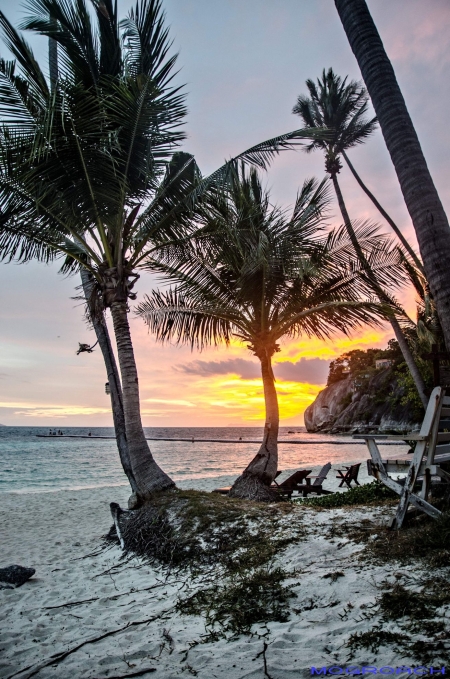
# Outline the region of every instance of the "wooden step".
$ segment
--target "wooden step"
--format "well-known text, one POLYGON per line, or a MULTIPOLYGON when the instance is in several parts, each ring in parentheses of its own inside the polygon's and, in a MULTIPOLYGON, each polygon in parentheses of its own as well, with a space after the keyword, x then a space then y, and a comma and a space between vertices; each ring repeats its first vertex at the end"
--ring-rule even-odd
MULTIPOLYGON (((384 460, 383 463, 387 473, 402 473, 406 474, 409 470, 411 462, 410 460, 406 462, 402 460, 384 460)), ((434 464, 429 466, 431 475, 437 475, 438 465, 434 464)), ((426 462, 422 462, 418 472, 419 476, 425 474, 426 462)))
POLYGON ((439 455, 446 454, 450 453, 450 444, 443 444, 441 445, 437 445, 435 450, 435 454, 436 456, 439 455))
POLYGON ((443 407, 441 410, 441 418, 443 417, 450 416, 450 406, 449 408, 443 407))
POLYGON ((450 442, 450 432, 442 432, 437 434, 437 439, 438 443, 443 442, 450 442))

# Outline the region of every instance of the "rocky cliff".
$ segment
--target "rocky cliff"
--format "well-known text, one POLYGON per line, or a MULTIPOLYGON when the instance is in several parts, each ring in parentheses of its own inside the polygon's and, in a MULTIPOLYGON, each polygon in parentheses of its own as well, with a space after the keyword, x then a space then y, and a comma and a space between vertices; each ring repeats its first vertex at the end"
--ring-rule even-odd
POLYGON ((332 384, 319 393, 315 400, 306 410, 304 415, 307 432, 348 433, 402 433, 420 428, 420 423, 412 418, 410 406, 401 405, 401 395, 399 386, 392 370, 388 368, 387 370, 380 370, 365 380, 357 381, 350 375, 332 384))

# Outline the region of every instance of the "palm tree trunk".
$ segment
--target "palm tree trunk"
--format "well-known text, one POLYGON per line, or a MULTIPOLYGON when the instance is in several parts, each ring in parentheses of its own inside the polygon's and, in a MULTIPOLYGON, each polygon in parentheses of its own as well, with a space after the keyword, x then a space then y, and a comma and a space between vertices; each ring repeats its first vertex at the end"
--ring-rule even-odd
POLYGON ((364 183, 355 169, 353 165, 344 150, 342 151, 342 155, 353 175, 359 185, 375 206, 391 227, 400 241, 415 263, 418 269, 423 273, 423 265, 411 246, 405 238, 398 227, 387 212, 383 208, 376 198, 364 183))
POLYGON ((357 238, 350 219, 337 178, 336 174, 332 174, 331 177, 335 191, 342 217, 353 246, 364 269, 366 269, 368 265, 365 258, 357 238))
POLYGON ((153 492, 166 490, 175 486, 174 482, 170 478, 157 464, 154 460, 144 434, 141 420, 138 379, 128 320, 128 311, 126 302, 120 301, 114 301, 111 305, 111 309, 122 381, 123 404, 129 455, 132 469, 136 484, 136 494, 139 501, 144 501, 150 498, 153 492))
MULTIPOLYGON (((389 302, 389 298, 384 293, 378 284, 367 260, 358 241, 350 220, 339 184, 336 175, 332 174, 332 179, 342 216, 349 235, 362 267, 366 272, 368 280, 372 285, 374 291, 382 302, 389 302)), ((422 403, 425 409, 428 404, 428 399, 425 392, 426 388, 425 383, 402 331, 398 321, 395 316, 389 319, 404 359, 410 372, 422 403)))
POLYGON ((263 440, 259 451, 241 475, 235 482, 229 494, 233 497, 259 501, 272 501, 278 496, 269 488, 276 475, 278 463, 279 408, 274 376, 272 368, 270 355, 267 353, 260 358, 265 401, 266 417, 263 440))
POLYGON ((450 352, 450 268, 448 264, 450 257, 450 230, 448 220, 432 179, 415 130, 396 79, 395 74, 365 0, 335 0, 335 4, 351 47, 357 60, 374 108, 399 181, 403 196, 414 226, 426 275, 437 309, 447 348, 450 352))
POLYGON ((81 269, 81 277, 85 299, 88 305, 90 318, 104 359, 110 389, 111 403, 116 440, 122 466, 131 486, 133 492, 136 492, 137 488, 131 466, 127 443, 124 412, 123 408, 121 384, 116 362, 109 335, 108 329, 104 320, 97 317, 93 309, 90 308, 89 302, 92 290, 92 282, 89 274, 86 269, 81 269))
MULTIPOLYGON (((58 59, 57 44, 55 40, 50 37, 48 41, 49 63, 49 69, 51 92, 53 93, 56 83, 58 79, 58 59)), ((54 25, 56 22, 51 19, 51 21, 54 25)))

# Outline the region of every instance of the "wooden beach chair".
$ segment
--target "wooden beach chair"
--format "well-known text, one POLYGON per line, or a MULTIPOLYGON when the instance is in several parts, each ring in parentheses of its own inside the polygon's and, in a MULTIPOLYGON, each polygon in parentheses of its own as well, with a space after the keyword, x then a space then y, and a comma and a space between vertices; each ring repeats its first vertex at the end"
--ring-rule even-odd
POLYGON ((331 468, 331 463, 326 463, 328 464, 324 465, 317 476, 309 476, 305 478, 306 483, 301 490, 303 497, 307 497, 307 495, 311 493, 315 493, 319 495, 324 494, 331 494, 333 491, 326 490, 322 487, 325 480, 331 468), (311 485, 311 479, 315 479, 313 483, 311 485))
MULTIPOLYGON (((278 484, 275 480, 270 489, 276 490, 280 496, 290 498, 294 492, 301 492, 305 485, 303 482, 311 472, 311 470, 298 470, 282 482, 278 484)), ((278 478, 280 472, 276 474, 278 478)))
POLYGON ((427 501, 433 477, 441 482, 450 483, 450 396, 446 396, 446 388, 438 386, 433 389, 419 433, 414 432, 401 436, 355 435, 353 439, 364 439, 367 445, 372 459, 368 460, 368 472, 400 496, 396 514, 389 526, 394 529, 401 528, 410 504, 434 518, 440 517, 441 512, 427 501), (376 439, 385 439, 409 441, 417 441, 413 455, 395 460, 382 460, 376 439), (394 481, 388 474, 393 472, 406 474, 406 479, 402 481, 394 481), (421 482, 421 487, 418 493, 414 492, 417 481, 421 482))
POLYGON ((341 483, 338 485, 341 487, 346 484, 348 488, 351 488, 351 482, 354 481, 356 485, 360 485, 358 479, 358 475, 361 463, 349 466, 344 466, 344 469, 337 469, 338 474, 337 479, 341 479, 341 483))

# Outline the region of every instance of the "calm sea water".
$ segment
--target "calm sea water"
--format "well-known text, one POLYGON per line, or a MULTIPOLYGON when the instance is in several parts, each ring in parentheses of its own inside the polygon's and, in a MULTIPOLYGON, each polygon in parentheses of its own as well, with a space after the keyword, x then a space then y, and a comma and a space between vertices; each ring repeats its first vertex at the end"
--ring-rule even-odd
MULTIPOLYGON (((30 492, 54 490, 90 488, 129 484, 121 468, 115 440, 99 440, 68 438, 61 436, 40 439, 36 434, 48 434, 48 427, 0 427, 0 492, 30 492)), ((146 436, 154 438, 187 438, 189 441, 150 441, 149 444, 157 462, 177 481, 239 474, 258 450, 258 443, 245 442, 248 440, 261 440, 263 429, 250 427, 216 428, 174 428, 145 428, 146 436), (238 440, 241 436, 243 443, 208 443, 198 440, 206 438, 238 440)), ((303 427, 281 427, 279 439, 287 442, 279 446, 280 469, 290 469, 327 463, 354 462, 365 461, 368 456, 365 445, 340 445, 332 444, 338 437, 321 434, 308 434, 303 427), (301 445, 289 444, 289 440, 328 441, 325 445, 301 445)), ((114 436, 113 428, 63 428, 65 435, 87 435, 90 430, 93 436, 114 436)), ((405 446, 382 447, 383 456, 393 457, 406 452, 405 446)), ((351 442, 350 438, 338 438, 343 442, 351 442)))

